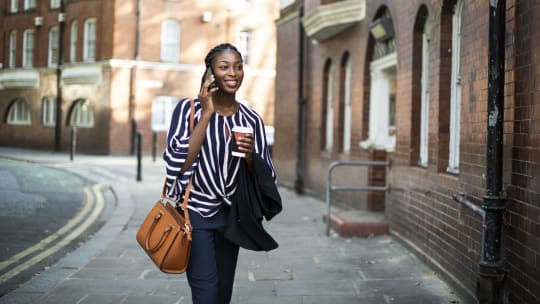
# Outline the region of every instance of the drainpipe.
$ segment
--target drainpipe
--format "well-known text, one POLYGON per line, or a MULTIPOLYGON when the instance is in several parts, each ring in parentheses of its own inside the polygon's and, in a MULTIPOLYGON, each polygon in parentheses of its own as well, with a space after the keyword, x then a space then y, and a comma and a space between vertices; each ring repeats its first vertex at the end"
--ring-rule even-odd
MULTIPOLYGON (((503 195, 503 140, 504 88, 505 44, 505 15, 506 9, 504 0, 490 0, 489 25, 488 107, 487 132, 486 169, 486 193, 483 199, 484 203, 481 210, 471 208, 483 217, 483 233, 482 256, 479 265, 479 275, 477 283, 477 297, 478 303, 503 303, 503 283, 505 272, 502 265, 501 252, 501 238, 503 213, 506 209, 506 200, 503 195)), ((455 194, 454 199, 470 207, 477 206, 470 202, 464 194, 455 194)))
POLYGON ((302 24, 302 19, 304 14, 304 10, 303 6, 300 6, 299 19, 299 34, 298 73, 298 105, 297 128, 297 153, 296 174, 296 178, 294 186, 296 193, 300 194, 304 194, 304 183, 303 179, 304 169, 304 111, 305 99, 303 87, 304 85, 304 53, 305 33, 302 24))

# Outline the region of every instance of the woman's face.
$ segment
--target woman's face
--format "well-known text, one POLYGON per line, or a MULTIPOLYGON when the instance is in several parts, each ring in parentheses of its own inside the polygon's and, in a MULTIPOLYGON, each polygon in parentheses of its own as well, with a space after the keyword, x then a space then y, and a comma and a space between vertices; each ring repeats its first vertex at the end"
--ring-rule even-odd
POLYGON ((216 55, 214 62, 213 70, 215 79, 215 83, 219 89, 221 91, 232 94, 236 93, 240 86, 242 82, 244 75, 243 64, 242 59, 235 51, 231 50, 224 50, 216 55))

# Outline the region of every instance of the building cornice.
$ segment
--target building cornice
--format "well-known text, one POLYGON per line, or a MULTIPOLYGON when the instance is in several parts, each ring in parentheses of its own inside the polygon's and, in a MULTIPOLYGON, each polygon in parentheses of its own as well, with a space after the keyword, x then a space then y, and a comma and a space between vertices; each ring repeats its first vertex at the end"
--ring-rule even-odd
POLYGON ((366 13, 366 0, 346 0, 324 5, 320 5, 313 10, 309 12, 303 17, 302 22, 307 35, 311 38, 318 41, 324 41, 334 36, 348 28, 364 20, 366 13))
POLYGON ((62 68, 61 77, 61 81, 63 85, 96 85, 102 83, 102 65, 99 63, 74 63, 66 65, 62 68))
POLYGON ((40 85, 40 76, 39 69, 35 68, 21 68, 19 69, 10 69, 0 70, 0 88, 5 89, 29 89, 38 88, 40 85))
POLYGON ((300 1, 295 1, 295 2, 287 6, 282 8, 280 12, 280 18, 275 21, 276 26, 280 26, 293 20, 299 16, 299 12, 301 5, 302 7, 302 2, 300 1))
MULTIPOLYGON (((143 61, 115 59, 95 62, 88 63, 84 62, 66 63, 61 70, 61 81, 62 85, 96 85, 101 84, 103 77, 103 68, 109 67, 120 68, 134 68, 146 70, 156 70, 186 72, 198 72, 202 73, 205 69, 205 65, 168 63, 148 61, 143 61)), ((40 84, 40 72, 52 69, 49 67, 42 67, 40 68, 26 68, 4 69, 0 70, 0 89, 24 89, 39 88, 40 84)), ((245 76, 268 77, 274 78, 277 72, 273 69, 260 69, 244 66, 245 76)), ((155 86, 155 84, 150 85, 155 86)))

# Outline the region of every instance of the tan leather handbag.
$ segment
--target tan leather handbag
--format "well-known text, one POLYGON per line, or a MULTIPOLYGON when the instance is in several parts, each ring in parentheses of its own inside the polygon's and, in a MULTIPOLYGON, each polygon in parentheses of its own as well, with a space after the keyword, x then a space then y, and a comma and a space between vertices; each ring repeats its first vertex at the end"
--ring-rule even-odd
MULTIPOLYGON (((139 244, 151 259, 162 272, 176 274, 182 273, 186 271, 188 265, 192 239, 191 236, 192 228, 187 207, 192 183, 192 177, 190 177, 181 206, 183 211, 183 215, 178 212, 175 208, 177 201, 166 196, 166 187, 164 183, 161 197, 155 204, 148 214, 137 232, 136 239, 139 244)), ((194 120, 194 101, 190 100, 191 104, 190 125, 190 132, 193 128, 194 120)))
POLYGON ((151 259, 162 272, 177 274, 185 272, 188 265, 192 239, 191 237, 192 229, 187 208, 187 203, 191 186, 191 179, 190 179, 182 205, 182 209, 185 217, 180 214, 175 208, 172 203, 176 203, 165 196, 165 186, 163 187, 162 196, 155 204, 146 217, 139 229, 136 238, 140 245, 151 259))

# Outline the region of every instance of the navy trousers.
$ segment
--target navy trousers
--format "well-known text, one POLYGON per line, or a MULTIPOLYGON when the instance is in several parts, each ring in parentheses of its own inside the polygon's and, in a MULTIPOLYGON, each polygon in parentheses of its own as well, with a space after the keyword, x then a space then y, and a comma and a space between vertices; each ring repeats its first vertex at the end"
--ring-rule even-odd
POLYGON ((224 230, 227 220, 229 207, 224 206, 218 213, 210 218, 203 218, 197 213, 189 210, 190 219, 193 227, 192 238, 192 244, 189 263, 187 271, 187 278, 191 289, 193 304, 229 304, 231 299, 239 249, 238 245, 231 242, 224 237, 224 230))

